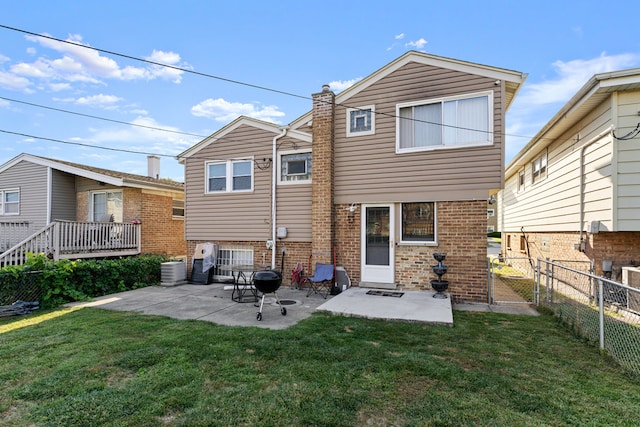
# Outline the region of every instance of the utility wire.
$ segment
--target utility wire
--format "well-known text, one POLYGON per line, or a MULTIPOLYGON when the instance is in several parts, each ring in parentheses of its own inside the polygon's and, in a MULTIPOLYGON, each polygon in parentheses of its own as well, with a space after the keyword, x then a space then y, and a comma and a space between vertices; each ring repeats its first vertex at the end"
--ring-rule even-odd
POLYGON ((0 132, 30 138, 54 142, 73 145, 99 149, 111 151, 124 152, 128 153, 150 155, 170 158, 175 159, 177 156, 171 155, 154 153, 150 152, 123 149, 119 149, 101 146, 97 146, 89 144, 61 140, 52 138, 36 136, 27 134, 0 129, 0 132))
MULTIPOLYGON (((306 100, 312 100, 314 98, 285 91, 214 75, 185 68, 158 62, 138 57, 92 46, 86 45, 73 41, 60 39, 52 36, 40 34, 25 30, 5 25, 0 24, 0 28, 6 29, 71 45, 133 60, 153 65, 167 68, 191 74, 214 79, 226 82, 293 97, 306 100)), ((396 115, 375 110, 374 114, 394 118, 400 118, 404 120, 409 120, 417 122, 464 130, 495 134, 495 132, 477 129, 473 129, 417 119, 400 117, 396 115)), ((203 136, 189 133, 156 128, 108 119, 79 113, 69 112, 65 110, 47 107, 42 107, 58 111, 67 112, 73 114, 124 124, 143 127, 199 137, 203 136)), ((506 134, 503 135, 512 137, 532 139, 533 137, 524 135, 506 134)), ((337 102, 335 105, 347 108, 358 108, 337 102)), ((22 102, 31 105, 38 105, 22 102)), ((90 146, 97 148, 97 146, 90 146)))
POLYGON ((179 131, 145 125, 128 122, 97 116, 76 112, 52 107, 4 97, 0 96, 0 99, 8 101, 45 109, 61 112, 74 115, 80 116, 116 123, 145 128, 155 130, 197 137, 204 138, 207 136, 179 131))
POLYGON ((262 90, 285 95, 308 100, 312 98, 293 93, 244 82, 201 72, 196 71, 185 68, 158 62, 108 50, 86 45, 73 41, 60 39, 47 35, 39 34, 25 30, 0 24, 0 28, 11 30, 34 36, 48 39, 62 43, 70 44, 74 46, 97 51, 104 53, 154 65, 164 67, 183 72, 201 76, 240 85, 262 90))

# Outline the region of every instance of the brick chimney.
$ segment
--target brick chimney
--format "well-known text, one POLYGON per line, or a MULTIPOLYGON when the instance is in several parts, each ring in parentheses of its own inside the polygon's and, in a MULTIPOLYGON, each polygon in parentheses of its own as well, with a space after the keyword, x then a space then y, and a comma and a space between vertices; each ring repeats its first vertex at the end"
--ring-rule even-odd
POLYGON ((312 196, 312 254, 314 263, 333 263, 334 223, 334 132, 335 110, 335 95, 328 85, 323 85, 322 92, 313 94, 312 125, 312 133, 313 141, 312 145, 313 161, 312 196))

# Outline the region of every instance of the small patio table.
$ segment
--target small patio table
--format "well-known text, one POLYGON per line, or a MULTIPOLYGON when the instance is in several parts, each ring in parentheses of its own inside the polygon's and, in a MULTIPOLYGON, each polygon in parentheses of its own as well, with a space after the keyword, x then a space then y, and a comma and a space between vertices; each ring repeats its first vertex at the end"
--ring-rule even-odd
POLYGON ((231 272, 233 280, 232 300, 239 303, 251 302, 258 303, 258 294, 257 290, 253 284, 253 278, 256 270, 253 265, 233 265, 228 268, 231 272))

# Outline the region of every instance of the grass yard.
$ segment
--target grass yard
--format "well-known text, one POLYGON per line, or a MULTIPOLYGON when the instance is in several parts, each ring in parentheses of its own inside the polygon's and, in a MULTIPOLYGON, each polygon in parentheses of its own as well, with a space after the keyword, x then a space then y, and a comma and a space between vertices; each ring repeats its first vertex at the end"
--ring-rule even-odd
POLYGON ((595 349, 575 338, 549 316, 531 317, 484 313, 454 312, 454 327, 367 320, 318 314, 285 331, 220 326, 202 321, 187 321, 86 308, 32 315, 29 319, 0 320, 0 426, 236 426, 461 426, 637 426, 640 419, 640 378, 631 378, 595 349))

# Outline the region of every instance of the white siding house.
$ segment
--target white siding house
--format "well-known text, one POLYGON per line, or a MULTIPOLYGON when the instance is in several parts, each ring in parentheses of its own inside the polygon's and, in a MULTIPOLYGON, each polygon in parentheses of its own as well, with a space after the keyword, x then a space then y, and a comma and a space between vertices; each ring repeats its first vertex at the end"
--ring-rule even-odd
POLYGON ((613 261, 614 266, 631 265, 640 262, 640 110, 640 68, 594 75, 530 142, 514 158, 505 169, 505 186, 498 199, 500 204, 499 228, 503 233, 503 254, 510 256, 526 255, 561 260, 583 261, 600 273, 603 260, 613 261))

